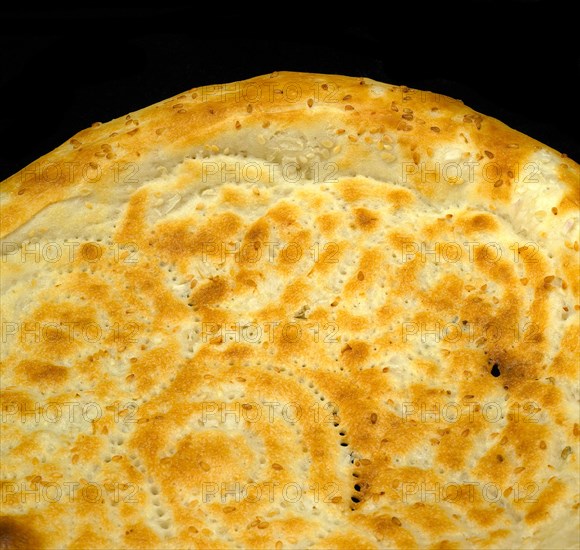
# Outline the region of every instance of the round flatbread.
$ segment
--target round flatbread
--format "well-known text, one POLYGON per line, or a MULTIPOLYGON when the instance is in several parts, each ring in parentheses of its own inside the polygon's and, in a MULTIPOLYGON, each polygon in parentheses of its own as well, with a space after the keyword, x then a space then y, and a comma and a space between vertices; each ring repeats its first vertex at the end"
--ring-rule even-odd
POLYGON ((448 97, 360 78, 298 73, 275 73, 240 82, 198 88, 104 124, 98 123, 1 183, 2 401, 0 548, 504 548, 578 548, 579 488, 578 350, 579 332, 579 166, 566 156, 448 97))

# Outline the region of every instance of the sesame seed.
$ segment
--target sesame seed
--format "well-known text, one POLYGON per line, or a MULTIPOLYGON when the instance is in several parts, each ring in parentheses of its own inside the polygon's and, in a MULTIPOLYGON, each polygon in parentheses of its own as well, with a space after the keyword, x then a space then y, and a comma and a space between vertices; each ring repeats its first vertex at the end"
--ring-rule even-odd
POLYGON ((396 517, 394 515, 391 519, 392 523, 397 526, 400 527, 402 524, 400 520, 396 517))
POLYGON ((353 110, 354 110, 354 107, 351 105, 345 105, 344 109, 348 111, 353 110))
POLYGON ((430 130, 436 133, 439 133, 440 132, 440 128, 436 126, 432 126, 431 128, 430 126, 430 130))
POLYGON ((343 97, 343 101, 347 101, 351 99, 353 97, 349 94, 348 94, 343 97))
POLYGON ((370 420, 372 424, 376 424, 378 418, 377 414, 373 412, 370 417, 370 420))
POLYGON ((238 131, 241 127, 241 123, 238 121, 236 121, 235 123, 235 127, 238 131))
POLYGON ((307 104, 310 109, 313 106, 314 102, 312 98, 310 98, 307 100, 307 104))
POLYGON ((570 446, 566 446, 562 451, 561 454, 561 458, 565 460, 572 452, 572 448, 570 446))

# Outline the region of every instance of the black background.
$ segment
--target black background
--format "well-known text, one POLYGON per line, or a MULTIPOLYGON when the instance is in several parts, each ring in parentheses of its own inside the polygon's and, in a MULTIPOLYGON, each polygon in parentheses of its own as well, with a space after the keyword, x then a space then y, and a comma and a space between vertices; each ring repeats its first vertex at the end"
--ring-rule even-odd
MULTIPOLYGON (((226 5, 217 3, 208 9, 172 7, 154 8, 95 8, 28 10, 13 8, 0 8, 0 139, 0 181, 59 145, 95 121, 104 122, 197 86, 230 82, 278 70, 294 70, 366 77, 461 98, 470 107, 492 116, 580 161, 578 80, 580 75, 577 19, 563 4, 522 1, 518 2, 469 2, 433 5, 384 3, 384 14, 365 4, 331 8, 338 20, 308 14, 308 6, 293 4, 271 4, 268 13, 250 3, 241 15, 232 15, 226 5)), ((330 5, 317 5, 317 9, 330 9, 330 5)))

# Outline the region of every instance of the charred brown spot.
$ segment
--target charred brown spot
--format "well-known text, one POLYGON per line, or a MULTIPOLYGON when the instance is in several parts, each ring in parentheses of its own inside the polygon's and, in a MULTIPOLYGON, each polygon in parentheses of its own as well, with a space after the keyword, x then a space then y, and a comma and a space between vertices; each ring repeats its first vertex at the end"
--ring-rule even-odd
POLYGON ((363 230, 368 231, 373 229, 377 226, 378 220, 378 214, 370 210, 363 208, 359 208, 355 210, 355 215, 356 223, 357 227, 363 230))
POLYGON ((285 203, 280 203, 274 207, 268 212, 268 216, 277 224, 283 227, 287 227, 296 224, 301 214, 300 209, 293 204, 285 203))
POLYGON ((260 219, 253 224, 249 229, 246 234, 244 238, 245 241, 257 244, 259 246, 268 239, 269 233, 269 225, 265 219, 260 219))
POLYGON ((41 543, 40 538, 37 533, 30 528, 24 521, 7 516, 0 516, 0 550, 20 550, 39 549, 43 547, 41 543))
POLYGON ((401 208, 406 207, 412 205, 415 201, 414 197, 411 192, 405 189, 396 189, 388 192, 388 199, 391 204, 396 208, 401 208))
POLYGON ((200 306, 210 305, 219 302, 225 295, 227 291, 227 283, 222 279, 217 276, 202 286, 191 295, 190 304, 200 306))
POLYGON ((102 253, 100 245, 98 243, 88 242, 82 244, 80 248, 80 257, 86 261, 93 262, 99 259, 102 253))
POLYGON ((491 231, 496 230, 497 224, 493 218, 493 217, 487 214, 477 214, 471 218, 470 223, 471 227, 475 230, 482 231, 484 230, 491 231))
POLYGON ((47 382, 62 383, 67 380, 69 372, 68 368, 46 362, 38 361, 22 361, 18 366, 18 371, 21 372, 28 382, 35 383, 47 382))
MULTIPOLYGON (((477 213, 479 214, 460 216, 457 219, 457 223, 468 235, 479 234, 482 232, 494 232, 498 231, 499 226, 493 215, 486 213, 477 213)), ((476 248, 482 250, 484 247, 480 245, 476 248)))
POLYGON ((365 362, 369 355, 369 346, 365 342, 357 341, 351 341, 341 351, 342 358, 346 365, 350 367, 356 367, 361 365, 365 362))

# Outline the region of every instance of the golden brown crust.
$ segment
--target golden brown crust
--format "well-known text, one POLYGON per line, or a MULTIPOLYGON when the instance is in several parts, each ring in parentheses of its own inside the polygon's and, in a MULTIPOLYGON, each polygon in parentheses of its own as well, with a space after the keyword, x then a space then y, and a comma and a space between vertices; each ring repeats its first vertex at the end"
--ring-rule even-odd
POLYGON ((578 243, 580 172, 576 162, 451 98, 356 78, 298 73, 275 73, 236 83, 195 89, 121 118, 89 128, 1 184, 2 308, 2 490, 1 547, 225 548, 355 548, 576 547, 578 529, 578 348, 580 303, 578 243))

